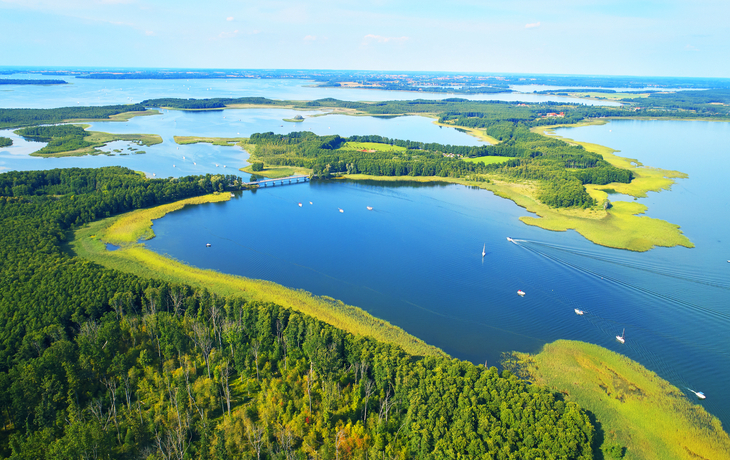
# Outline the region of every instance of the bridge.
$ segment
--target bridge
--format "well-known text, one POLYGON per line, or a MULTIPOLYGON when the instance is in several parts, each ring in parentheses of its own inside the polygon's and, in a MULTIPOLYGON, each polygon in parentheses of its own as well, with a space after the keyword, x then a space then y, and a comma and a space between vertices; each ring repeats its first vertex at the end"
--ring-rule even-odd
POLYGON ((286 185, 299 183, 300 181, 305 182, 309 181, 309 176, 305 175, 299 175, 297 176, 291 176, 283 178, 275 179, 269 179, 257 181, 254 181, 242 184, 243 185, 256 185, 260 188, 261 187, 266 187, 269 185, 275 186, 278 185, 286 185))

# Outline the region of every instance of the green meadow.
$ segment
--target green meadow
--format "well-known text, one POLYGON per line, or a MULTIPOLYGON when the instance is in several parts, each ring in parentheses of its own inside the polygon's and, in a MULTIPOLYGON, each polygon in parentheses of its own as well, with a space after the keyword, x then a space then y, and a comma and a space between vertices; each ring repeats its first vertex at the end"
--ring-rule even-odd
POLYGON ((561 340, 544 346, 542 351, 535 355, 512 353, 505 365, 536 384, 545 386, 592 413, 603 436, 602 448, 605 459, 614 458, 609 452, 624 449, 624 458, 628 460, 671 460, 730 459, 730 438, 717 418, 708 413, 698 402, 652 372, 624 356, 596 345, 575 341, 561 340))

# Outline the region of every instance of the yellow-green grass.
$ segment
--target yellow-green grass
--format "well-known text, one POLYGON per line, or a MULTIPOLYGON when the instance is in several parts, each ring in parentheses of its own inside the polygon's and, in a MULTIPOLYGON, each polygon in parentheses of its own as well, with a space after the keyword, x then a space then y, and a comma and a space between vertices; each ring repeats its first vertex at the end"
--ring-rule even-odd
POLYGON ((566 400, 573 401, 594 414, 604 434, 604 444, 618 444, 626 448, 625 459, 658 460, 687 459, 730 459, 730 437, 722 428, 721 422, 671 384, 632 360, 599 346, 582 342, 561 340, 544 346, 538 355, 515 354, 522 367, 534 382, 564 395, 566 400))
POLYGON ((275 179, 286 177, 293 175, 308 175, 312 173, 312 169, 290 166, 272 166, 266 167, 261 171, 253 171, 251 165, 239 169, 241 171, 260 176, 275 179))
MULTIPOLYGON (((140 145, 150 146, 163 143, 161 136, 154 134, 116 134, 93 131, 88 131, 83 140, 94 144, 90 146, 78 149, 48 154, 33 152, 29 156, 50 157, 62 157, 75 156, 96 155, 104 153, 98 149, 113 141, 125 141, 134 142, 140 145)), ((81 125, 85 130, 90 125, 81 125)))
POLYGON ((367 151, 372 150, 379 152, 405 152, 406 148, 405 147, 381 143, 369 142, 347 142, 339 149, 354 150, 363 150, 367 151))
POLYGON ((489 164, 495 164, 502 163, 515 158, 516 157, 494 156, 483 156, 485 157, 467 158, 462 159, 467 162, 489 164))
POLYGON ((109 116, 107 119, 91 119, 87 118, 69 119, 63 121, 68 122, 75 123, 84 122, 112 121, 119 122, 124 122, 134 117, 145 116, 159 115, 161 113, 158 111, 153 109, 149 109, 143 112, 135 111, 125 112, 109 116))
POLYGON ((134 243, 141 238, 149 238, 154 235, 151 229, 152 220, 188 204, 198 204, 228 200, 231 196, 227 193, 191 199, 154 208, 140 210, 92 223, 76 231, 73 241, 68 245, 73 253, 107 267, 149 278, 155 278, 174 283, 183 283, 199 288, 206 288, 221 295, 245 297, 250 300, 275 303, 302 312, 350 333, 372 337, 378 340, 399 345, 408 353, 419 356, 447 356, 442 351, 429 345, 388 322, 376 318, 362 310, 325 296, 319 297, 302 290, 290 289, 272 282, 224 274, 211 270, 202 270, 158 254, 145 248, 143 243, 134 243), (107 251, 104 242, 121 246, 116 251, 107 251))
MULTIPOLYGON (((445 182, 479 187, 491 191, 496 195, 511 200, 528 211, 537 214, 538 217, 524 216, 519 218, 524 223, 553 231, 564 231, 572 229, 594 243, 605 246, 636 251, 646 251, 656 246, 672 247, 677 246, 694 247, 691 241, 680 231, 678 226, 662 220, 638 215, 645 211, 646 207, 637 203, 613 202, 613 206, 606 211, 600 206, 588 209, 570 208, 552 208, 540 202, 536 197, 538 193, 538 184, 531 181, 517 181, 503 178, 497 175, 483 175, 480 180, 431 176, 371 176, 360 174, 342 176, 342 179, 381 181, 445 182)), ((614 184, 603 186, 609 188, 614 184)))
POLYGON ((174 141, 178 144, 183 145, 201 143, 210 143, 214 145, 223 146, 234 146, 239 143, 246 139, 242 137, 232 138, 210 137, 188 136, 174 136, 174 141))
POLYGON ((141 145, 150 146, 163 143, 163 139, 158 134, 116 134, 93 131, 88 131, 88 135, 84 139, 85 141, 97 144, 106 144, 113 141, 126 141, 135 142, 141 145))
POLYGON ((304 118, 299 119, 293 118, 286 118, 282 120, 286 122, 295 122, 293 123, 303 122, 304 120, 304 118))
MULTIPOLYGON (((492 145, 495 145, 501 142, 497 139, 488 135, 485 129, 464 127, 446 123, 440 123, 435 119, 434 124, 445 127, 462 130, 468 134, 486 142, 492 145)), ((436 118, 434 117, 429 117, 430 118, 436 118)))

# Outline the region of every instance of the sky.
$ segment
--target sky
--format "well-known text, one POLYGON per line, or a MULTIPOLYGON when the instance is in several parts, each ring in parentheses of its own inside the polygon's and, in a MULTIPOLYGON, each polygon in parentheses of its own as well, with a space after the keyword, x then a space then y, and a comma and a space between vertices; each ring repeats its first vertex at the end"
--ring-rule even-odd
POLYGON ((585 0, 304 0, 288 1, 266 0, 0 0, 0 66, 33 66, 266 69, 324 69, 398 71, 424 71, 702 77, 730 78, 730 2, 726 0, 665 0, 661 1, 585 0))

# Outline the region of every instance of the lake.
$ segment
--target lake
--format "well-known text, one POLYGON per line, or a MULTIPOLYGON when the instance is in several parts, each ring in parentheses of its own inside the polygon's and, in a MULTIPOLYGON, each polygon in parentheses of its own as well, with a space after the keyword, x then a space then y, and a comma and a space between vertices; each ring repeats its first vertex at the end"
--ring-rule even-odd
POLYGON ((513 350, 537 352, 543 344, 559 339, 581 340, 601 345, 636 360, 687 392, 687 387, 709 395, 703 406, 729 424, 730 407, 723 388, 730 375, 730 263, 730 250, 727 182, 721 175, 730 165, 730 130, 727 123, 672 121, 617 121, 610 124, 558 131, 561 135, 622 149, 622 155, 639 158, 648 165, 687 171, 691 177, 678 181, 671 192, 653 193, 641 201, 650 207, 648 214, 680 225, 697 248, 657 248, 642 254, 596 246, 574 232, 551 232, 519 223, 518 218, 528 213, 510 202, 483 190, 454 185, 332 181, 263 189, 239 194, 229 203, 189 207, 154 222, 156 238, 146 243, 150 249, 196 266, 274 282, 342 300, 379 316, 455 356, 478 363, 496 364, 502 352, 513 350), (624 346, 614 339, 626 329, 624 346), (574 307, 586 311, 584 316, 574 314, 574 307), (506 241, 507 235, 517 239, 517 245, 506 241))
POLYGON ((35 74, 16 74, 3 78, 24 79, 60 79, 66 81, 67 85, 0 85, 0 108, 45 108, 136 103, 147 99, 171 97, 181 98, 252 97, 263 97, 282 100, 311 100, 329 98, 351 101, 375 101, 423 99, 434 100, 456 97, 480 100, 536 102, 559 102, 611 106, 621 105, 613 101, 593 101, 569 97, 519 93, 461 95, 452 93, 428 93, 412 91, 392 91, 351 88, 317 88, 314 81, 290 79, 247 79, 133 80, 110 80, 77 78, 73 76, 47 76, 35 74))

